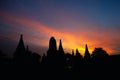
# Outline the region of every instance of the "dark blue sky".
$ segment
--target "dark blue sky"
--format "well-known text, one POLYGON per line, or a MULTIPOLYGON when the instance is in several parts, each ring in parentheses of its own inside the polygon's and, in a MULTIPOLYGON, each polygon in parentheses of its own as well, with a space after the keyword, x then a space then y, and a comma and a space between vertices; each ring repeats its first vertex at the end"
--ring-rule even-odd
POLYGON ((35 19, 42 21, 46 23, 48 21, 46 20, 51 21, 51 17, 52 19, 55 14, 55 17, 60 16, 62 15, 57 13, 55 12, 57 11, 65 11, 70 14, 69 15, 74 17, 76 21, 77 20, 81 20, 80 19, 81 16, 85 16, 87 20, 94 21, 96 21, 101 24, 106 25, 119 25, 120 17, 120 1, 118 0, 35 0, 37 1, 29 0, 1 0, 0 6, 0 10, 5 11, 10 11, 11 13, 15 13, 17 15, 22 15, 20 14, 26 15, 35 19))

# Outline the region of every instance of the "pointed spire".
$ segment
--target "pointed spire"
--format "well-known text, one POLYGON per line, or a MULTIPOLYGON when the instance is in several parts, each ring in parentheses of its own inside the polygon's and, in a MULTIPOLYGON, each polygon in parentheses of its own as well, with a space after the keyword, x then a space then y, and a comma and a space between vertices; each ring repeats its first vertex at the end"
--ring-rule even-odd
POLYGON ((87 44, 86 43, 85 49, 85 53, 84 58, 86 62, 87 60, 87 63, 90 59, 90 55, 87 44))
POLYGON ((72 56, 74 56, 74 49, 72 49, 72 56))
POLYGON ((76 56, 81 56, 81 55, 78 49, 76 49, 76 56))
POLYGON ((23 35, 21 33, 20 38, 18 45, 16 49, 17 52, 24 52, 25 50, 24 42, 23 39, 23 35))
POLYGON ((76 56, 75 62, 77 62, 77 64, 81 64, 82 62, 82 58, 83 60, 82 56, 78 50, 77 48, 76 50, 76 54, 75 58, 76 56))
POLYGON ((63 47, 62 46, 62 42, 60 38, 60 40, 58 52, 63 53, 64 53, 63 47))
POLYGON ((18 45, 14 54, 14 59, 23 59, 24 56, 26 51, 25 50, 24 42, 23 39, 23 35, 21 33, 18 45))
POLYGON ((76 49, 76 53, 79 53, 78 49, 76 49))
POLYGON ((90 54, 89 53, 88 47, 86 43, 85 50, 86 55, 90 54))

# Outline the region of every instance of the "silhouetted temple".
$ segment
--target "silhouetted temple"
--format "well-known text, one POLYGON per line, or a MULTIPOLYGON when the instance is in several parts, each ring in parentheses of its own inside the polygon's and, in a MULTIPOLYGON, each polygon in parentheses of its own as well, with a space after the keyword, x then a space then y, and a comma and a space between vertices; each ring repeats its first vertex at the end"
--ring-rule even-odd
POLYGON ((20 58, 21 58, 25 56, 25 50, 26 52, 23 39, 23 35, 21 35, 20 38, 18 45, 14 54, 14 58, 17 58, 15 59, 20 58))
POLYGON ((76 50, 76 54, 75 58, 76 56, 76 61, 78 61, 78 64, 82 64, 83 62, 83 58, 79 51, 78 50, 77 48, 76 50))
POLYGON ((63 48, 61 39, 60 39, 58 51, 58 66, 64 67, 65 65, 66 60, 65 55, 63 48))
POLYGON ((47 56, 50 57, 55 56, 57 52, 57 48, 56 41, 54 37, 51 37, 49 43, 49 48, 47 52, 47 56))
POLYGON ((14 54, 13 57, 15 63, 20 64, 18 63, 25 64, 23 63, 28 64, 33 64, 40 63, 40 60, 41 56, 36 53, 33 53, 30 51, 28 46, 25 48, 24 44, 23 35, 21 35, 20 38, 18 45, 14 54))
POLYGON ((85 52, 84 57, 85 63, 89 63, 90 61, 91 56, 90 55, 87 44, 86 44, 85 48, 85 52))
MULTIPOLYGON (((47 62, 51 64, 52 68, 53 66, 52 65, 56 64, 56 68, 59 66, 61 66, 65 64, 65 58, 64 51, 62 45, 62 41, 60 40, 58 51, 57 48, 56 41, 54 37, 51 37, 49 43, 49 48, 47 52, 47 62)), ((55 66, 54 65, 54 67, 55 67, 55 66)))
POLYGON ((83 58, 79 51, 78 50, 77 48, 76 50, 76 54, 74 64, 75 62, 75 67, 78 69, 83 63, 83 58))
POLYGON ((58 53, 60 53, 64 54, 64 51, 62 45, 62 41, 60 40, 59 46, 58 53))
MULTIPOLYGON (((93 76, 92 78, 94 78, 94 76, 102 77, 107 74, 111 75, 112 74, 108 72, 114 71, 114 73, 119 70, 120 56, 120 55, 113 56, 109 56, 107 52, 101 48, 95 48, 91 55, 90 55, 87 44, 85 46, 85 53, 83 57, 80 52, 76 48, 76 55, 72 49, 72 54, 63 52, 65 51, 62 45, 62 40, 59 41, 59 45, 57 49, 56 41, 54 37, 51 37, 49 43, 49 48, 46 55, 45 52, 42 57, 37 53, 33 52, 30 51, 28 46, 27 45, 25 49, 24 43, 23 36, 24 35, 20 35, 19 43, 18 44, 14 54, 13 59, 7 59, 3 57, 3 58, 1 57, 0 60, 2 60, 0 63, 4 64, 5 63, 13 63, 13 65, 16 64, 20 64, 20 66, 18 66, 17 69, 21 69, 21 70, 18 71, 15 69, 15 74, 18 73, 20 73, 21 71, 22 70, 22 72, 23 73, 19 75, 21 76, 23 74, 27 75, 23 72, 26 71, 26 73, 32 75, 33 77, 34 73, 36 78, 36 74, 37 74, 39 75, 38 77, 41 79, 42 76, 43 80, 47 80, 46 79, 48 76, 50 80, 57 80, 59 77, 59 79, 64 80, 73 80, 75 79, 80 80, 81 78, 85 79, 88 77, 93 76), (40 75, 37 73, 36 72, 36 71, 42 73, 40 78, 40 75), (108 67, 112 67, 111 68, 112 69, 108 69, 108 67), (31 71, 33 70, 34 72, 32 73, 31 71), (114 67, 113 67, 110 66, 114 65, 114 67), (101 71, 102 73, 102 74, 100 73, 101 71), (22 68, 20 67, 21 66, 22 66, 22 68), (55 78, 56 76, 57 78, 55 78), (25 67, 26 66, 28 67, 25 67), (35 67, 32 67, 33 66, 35 67), (100 70, 101 69, 103 70, 100 70), (44 76, 46 77, 43 77, 44 76)), ((13 70, 9 72, 11 72, 16 68, 16 65, 14 68, 10 68, 10 70, 13 69, 13 70)), ((0 53, 2 57, 3 56, 1 50, 0 53)), ((29 77, 31 77, 30 75, 29 77)))

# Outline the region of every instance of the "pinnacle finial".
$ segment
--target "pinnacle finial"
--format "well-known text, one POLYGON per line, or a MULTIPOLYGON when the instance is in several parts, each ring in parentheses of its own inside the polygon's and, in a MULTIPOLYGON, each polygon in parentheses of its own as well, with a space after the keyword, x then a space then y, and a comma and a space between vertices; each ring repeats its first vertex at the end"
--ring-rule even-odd
POLYGON ((21 34, 20 37, 23 38, 23 34, 21 34))
POLYGON ((65 53, 64 52, 62 45, 62 42, 60 38, 59 49, 58 51, 61 53, 65 53))

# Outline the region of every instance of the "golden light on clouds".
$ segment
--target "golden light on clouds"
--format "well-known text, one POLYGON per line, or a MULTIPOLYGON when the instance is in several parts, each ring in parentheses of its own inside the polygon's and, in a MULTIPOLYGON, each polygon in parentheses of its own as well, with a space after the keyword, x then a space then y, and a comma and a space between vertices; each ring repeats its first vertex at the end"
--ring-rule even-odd
MULTIPOLYGON (((99 25, 89 25, 94 27, 91 28, 93 29, 89 29, 89 27, 85 27, 86 25, 81 24, 79 29, 79 27, 77 28, 72 32, 71 32, 64 28, 64 31, 61 27, 61 29, 56 29, 52 27, 42 23, 38 21, 32 20, 28 18, 22 16, 16 17, 13 15, 6 13, 2 14, 0 14, 0 18, 2 18, 4 23, 8 23, 7 24, 14 27, 14 29, 20 30, 24 30, 24 34, 26 35, 28 39, 26 39, 32 43, 33 44, 48 47, 48 42, 51 36, 54 36, 56 38, 57 42, 57 44, 59 44, 59 40, 62 39, 63 46, 65 51, 67 52, 71 52, 73 48, 74 50, 75 51, 78 47, 78 49, 83 56, 85 49, 85 45, 88 44, 88 47, 91 54, 95 47, 101 47, 105 50, 110 54, 114 54, 116 52, 113 48, 114 46, 118 46, 120 44, 118 41, 118 45, 114 45, 116 40, 118 40, 119 42, 120 38, 119 37, 115 37, 115 35, 117 36, 120 34, 114 30, 110 29, 106 32, 105 29, 100 28, 98 29, 95 27, 99 25)), ((76 24, 77 26, 79 25, 77 24, 76 24)))

